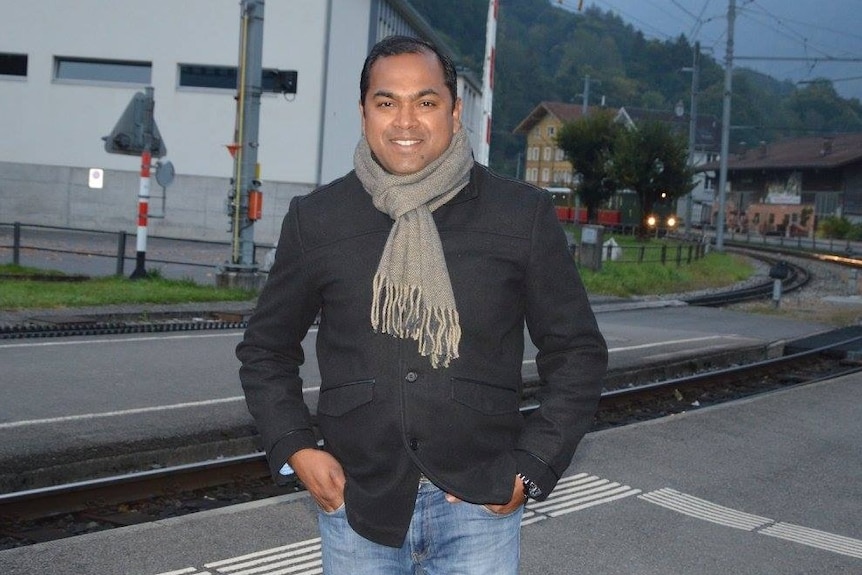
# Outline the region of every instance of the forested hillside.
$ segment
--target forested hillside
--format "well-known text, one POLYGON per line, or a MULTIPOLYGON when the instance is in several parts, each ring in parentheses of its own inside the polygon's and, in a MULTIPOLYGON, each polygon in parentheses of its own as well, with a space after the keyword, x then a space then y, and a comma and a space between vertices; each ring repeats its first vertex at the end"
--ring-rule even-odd
MULTIPOLYGON (((624 106, 671 110, 681 100, 688 110, 690 99, 691 75, 680 70, 692 65, 693 43, 683 36, 669 42, 650 39, 617 16, 592 6, 577 14, 558 7, 547 0, 500 0, 498 24, 491 158, 491 166, 504 173, 514 174, 518 153, 523 149, 522 137, 512 135, 512 129, 542 100, 581 103, 585 76, 591 76, 590 103, 596 106, 604 96, 607 107, 624 106)), ((787 136, 862 131, 862 102, 841 98, 829 81, 799 86, 742 68, 735 70, 733 86, 731 143, 746 142, 750 145, 787 136)), ((471 68, 481 77, 488 0, 408 0, 460 57, 458 63, 471 68)), ((724 68, 711 54, 701 55, 699 112, 721 118, 724 68)))

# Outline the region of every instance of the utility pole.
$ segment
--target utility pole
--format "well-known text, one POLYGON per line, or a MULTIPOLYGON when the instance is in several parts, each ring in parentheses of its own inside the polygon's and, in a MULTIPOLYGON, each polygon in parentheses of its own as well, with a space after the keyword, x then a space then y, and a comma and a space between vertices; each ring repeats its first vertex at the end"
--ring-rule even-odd
POLYGON ((241 18, 239 52, 239 63, 237 77, 237 116, 233 143, 228 147, 234 158, 233 186, 228 196, 227 209, 230 220, 231 244, 232 248, 230 260, 224 264, 217 280, 218 285, 255 289, 259 280, 254 255, 254 223, 260 216, 261 203, 260 180, 260 168, 257 162, 262 74, 263 25, 264 21, 264 0, 241 0, 241 18))
POLYGON ((584 88, 582 96, 582 116, 588 116, 589 100, 591 79, 589 75, 585 75, 584 80, 584 88))
MULTIPOLYGON (((697 108, 699 85, 700 51, 700 41, 695 43, 693 55, 693 62, 690 70, 692 74, 689 132, 689 167, 693 169, 695 162, 696 143, 697 129, 697 121, 698 113, 697 108)), ((689 191, 687 196, 685 218, 685 233, 687 237, 691 230, 691 223, 693 208, 693 191, 689 191)), ((687 67, 682 71, 690 71, 687 67)))
POLYGON ((734 34, 736 11, 736 0, 729 0, 728 15, 728 25, 726 51, 722 120, 722 130, 719 184, 719 204, 717 217, 716 248, 719 252, 724 250, 724 230, 726 222, 725 210, 727 191, 727 169, 729 150, 729 137, 731 114, 732 79, 733 65, 734 34))
POLYGON ((488 13, 486 28, 486 44, 483 74, 482 99, 482 117, 480 129, 482 130, 479 152, 477 156, 477 162, 485 166, 489 165, 490 142, 491 136, 493 94, 494 80, 495 52, 496 31, 498 11, 498 0, 489 0, 488 13))

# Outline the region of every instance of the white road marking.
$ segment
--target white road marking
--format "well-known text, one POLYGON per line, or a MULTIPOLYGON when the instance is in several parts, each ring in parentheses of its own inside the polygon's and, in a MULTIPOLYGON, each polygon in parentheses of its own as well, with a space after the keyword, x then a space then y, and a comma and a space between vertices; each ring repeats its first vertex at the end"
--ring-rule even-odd
POLYGON ((856 539, 796 525, 780 522, 757 531, 761 534, 779 538, 829 551, 862 559, 862 540, 856 539))
POLYGON ((771 519, 741 512, 711 503, 705 500, 682 493, 669 488, 665 488, 638 496, 639 498, 674 511, 699 519, 734 528, 750 531, 754 531, 759 528, 775 522, 771 519))
MULTIPOLYGON (((216 404, 243 401, 244 396, 231 397, 174 404, 92 413, 0 423, 0 430, 11 428, 76 421, 82 421, 106 418, 191 408, 204 407, 216 404)), ((155 336, 136 338, 123 338, 95 340, 65 341, 56 341, 40 343, 33 342, 29 343, 0 345, 0 349, 16 347, 37 347, 57 345, 78 345, 101 344, 108 342, 122 343, 170 339, 185 339, 215 337, 236 337, 236 333, 219 333, 211 334, 176 335, 159 337, 155 336)), ((739 336, 706 336, 700 337, 643 344, 634 346, 609 348, 610 353, 667 345, 689 343, 714 339, 734 338, 739 336)), ((319 392, 319 386, 303 388, 304 394, 319 392)), ((523 360, 523 365, 530 365, 535 364, 535 359, 523 360)))
POLYGON ((74 421, 82 421, 113 417, 124 416, 197 407, 208 406, 245 400, 243 396, 232 397, 166 405, 122 410, 48 418, 0 423, 0 430, 19 427, 60 423, 74 421))
MULTIPOLYGON (((862 558, 862 540, 852 538, 786 523, 777 523, 771 519, 736 510, 668 488, 659 489, 649 493, 586 473, 579 473, 561 479, 548 499, 542 502, 531 501, 527 503, 521 523, 522 527, 597 505, 616 501, 638 495, 637 499, 696 518, 730 527, 770 536, 853 557, 862 558)), ((321 538, 315 538, 228 559, 207 563, 202 567, 220 574, 241 575, 317 575, 322 573, 320 558, 321 538)), ((158 575, 207 575, 210 571, 187 568, 182 570, 159 573, 158 575)))
POLYGON ((796 525, 785 523, 739 511, 712 503, 708 501, 667 488, 640 495, 638 498, 689 516, 730 527, 770 536, 836 553, 862 559, 862 540, 796 525))
POLYGON ((609 353, 625 351, 638 350, 663 346, 670 345, 682 344, 713 340, 732 339, 730 340, 749 339, 743 336, 733 335, 712 335, 682 339, 674 340, 668 340, 636 345, 609 348, 609 353))

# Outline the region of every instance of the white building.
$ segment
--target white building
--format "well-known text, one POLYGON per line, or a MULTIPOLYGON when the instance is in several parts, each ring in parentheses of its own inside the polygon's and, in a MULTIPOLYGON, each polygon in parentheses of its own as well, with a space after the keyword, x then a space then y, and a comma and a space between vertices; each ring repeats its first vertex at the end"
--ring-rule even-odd
MULTIPOLYGON (((102 137, 109 134, 134 94, 153 87, 156 122, 177 175, 167 192, 164 219, 150 219, 150 234, 228 241, 229 216, 224 211, 234 165, 226 145, 232 142, 236 119, 236 85, 232 84, 239 61, 240 0, 74 0, 3 1, 0 38, 0 221, 116 231, 136 229, 140 158, 106 153, 102 137), (89 187, 90 168, 104 169, 102 189, 89 187)), ((404 0, 270 0, 265 2, 262 65, 266 71, 297 71, 296 94, 266 93, 261 97, 258 159, 264 197, 263 217, 255 226, 255 242, 274 242, 290 198, 352 170, 352 155, 361 131, 358 108, 360 68, 369 49, 377 40, 394 33, 418 36, 440 43, 433 31, 404 0)), ((458 90, 465 102, 464 119, 477 150, 481 115, 481 87, 474 74, 461 74, 458 90)), ((160 210, 162 189, 152 180, 151 214, 160 210)))

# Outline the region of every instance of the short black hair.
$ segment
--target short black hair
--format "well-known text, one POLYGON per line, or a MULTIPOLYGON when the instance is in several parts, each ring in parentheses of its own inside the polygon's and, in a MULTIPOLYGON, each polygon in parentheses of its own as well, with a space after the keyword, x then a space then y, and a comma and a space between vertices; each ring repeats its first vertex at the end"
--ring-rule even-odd
POLYGON ((364 101, 370 84, 370 72, 373 65, 379 58, 404 54, 434 53, 441 65, 443 70, 445 83, 451 94, 453 106, 457 100, 457 73, 453 61, 431 43, 418 38, 401 35, 392 35, 385 38, 374 45, 366 58, 362 69, 360 81, 360 105, 364 105, 364 101))

